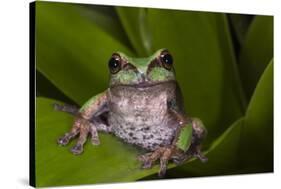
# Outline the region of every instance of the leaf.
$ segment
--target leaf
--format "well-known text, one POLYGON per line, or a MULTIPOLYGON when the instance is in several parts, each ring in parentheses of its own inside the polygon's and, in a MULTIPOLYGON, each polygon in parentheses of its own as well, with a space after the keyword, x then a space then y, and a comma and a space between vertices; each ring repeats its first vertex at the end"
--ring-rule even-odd
POLYGON ((139 56, 148 56, 152 54, 151 43, 151 38, 148 26, 147 19, 147 9, 134 7, 116 7, 116 9, 126 32, 134 48, 138 55, 139 56))
POLYGON ((42 97, 46 97, 58 100, 63 101, 69 104, 76 104, 66 96, 56 87, 47 79, 38 71, 36 71, 36 94, 37 98, 38 96, 42 97))
MULTIPOLYGON (((77 103, 81 105, 89 98, 96 93, 101 92, 107 88, 107 80, 108 76, 107 63, 109 58, 114 51, 122 51, 130 55, 134 54, 118 40, 99 27, 90 19, 86 19, 84 14, 80 14, 84 9, 82 5, 60 3, 36 2, 36 65, 38 70, 58 88, 65 94, 77 103)), ((115 32, 123 32, 117 28, 114 28, 115 32)))
POLYGON ((56 144, 56 139, 62 135, 70 129, 73 122, 72 116, 62 112, 54 111, 52 104, 56 101, 39 97, 36 101, 36 183, 36 187, 49 186, 68 185, 89 184, 111 182, 133 181, 158 171, 159 166, 155 166, 153 169, 147 170, 140 169, 140 165, 136 158, 141 152, 134 147, 124 143, 111 135, 99 133, 101 143, 99 146, 93 146, 88 139, 85 145, 84 153, 78 157, 69 152, 70 147, 74 145, 76 140, 66 147, 61 147, 56 144))
POLYGON ((123 44, 127 46, 131 46, 129 40, 125 31, 123 30, 122 25, 115 10, 115 6, 108 6, 98 5, 100 6, 94 5, 87 5, 81 4, 82 8, 79 12, 84 18, 92 22, 96 25, 101 29, 117 40, 123 44))
POLYGON ((245 120, 245 124, 242 131, 242 135, 241 150, 240 155, 243 167, 254 169, 254 170, 258 168, 261 171, 273 171, 273 60, 268 65, 261 77, 258 83, 248 107, 246 114, 245 120))
POLYGON ((241 74, 241 78, 243 82, 243 86, 248 99, 250 99, 252 95, 258 81, 264 70, 269 62, 273 56, 273 16, 256 16, 251 25, 247 34, 244 45, 241 51, 239 62, 239 67, 241 74))
MULTIPOLYGON (((70 153, 69 149, 75 144, 75 140, 65 147, 61 147, 56 144, 56 139, 62 135, 70 129, 74 119, 71 115, 61 112, 53 111, 53 103, 57 101, 40 97, 36 99, 36 161, 36 187, 50 186, 67 185, 89 184, 111 182, 125 182, 137 180, 156 173, 159 169, 159 165, 154 166, 152 169, 146 170, 140 168, 140 163, 136 160, 137 155, 145 153, 135 147, 124 143, 116 137, 109 134, 99 133, 101 144, 98 146, 93 146, 88 139, 86 143, 83 155, 76 156, 70 153)), ((236 145, 239 140, 241 119, 221 135, 217 140, 211 144, 210 149, 206 152, 209 160, 206 164, 193 160, 181 167, 173 170, 169 170, 168 174, 172 172, 186 170, 191 172, 191 174, 184 174, 185 177, 196 176, 199 171, 202 175, 205 173, 216 173, 228 170, 235 164, 236 145)), ((169 168, 176 167, 171 162, 169 168)))
POLYGON ((216 137, 220 135, 232 122, 242 116, 244 109, 243 96, 242 89, 237 72, 237 66, 235 61, 228 27, 226 18, 224 14, 220 14, 201 12, 182 11, 153 9, 148 9, 148 14, 147 16, 150 30, 152 33, 152 44, 154 50, 165 47, 169 49, 175 60, 175 64, 176 75, 184 96, 185 104, 187 112, 191 115, 201 118, 209 131, 208 141, 212 141, 216 137))
POLYGON ((228 15, 230 22, 230 23, 234 31, 234 34, 238 42, 239 46, 243 45, 247 32, 252 21, 254 16, 253 15, 239 14, 230 14, 228 15))

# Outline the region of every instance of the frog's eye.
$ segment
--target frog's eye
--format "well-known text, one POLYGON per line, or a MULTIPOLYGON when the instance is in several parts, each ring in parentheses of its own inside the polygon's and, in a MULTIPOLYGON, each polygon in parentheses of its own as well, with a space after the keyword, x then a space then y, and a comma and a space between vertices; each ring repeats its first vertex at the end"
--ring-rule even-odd
POLYGON ((169 71, 172 67, 173 63, 173 59, 170 53, 166 51, 163 51, 160 56, 160 60, 164 68, 168 69, 169 71))
POLYGON ((119 55, 115 54, 113 54, 108 63, 109 68, 111 73, 114 74, 120 71, 121 67, 121 59, 119 55))

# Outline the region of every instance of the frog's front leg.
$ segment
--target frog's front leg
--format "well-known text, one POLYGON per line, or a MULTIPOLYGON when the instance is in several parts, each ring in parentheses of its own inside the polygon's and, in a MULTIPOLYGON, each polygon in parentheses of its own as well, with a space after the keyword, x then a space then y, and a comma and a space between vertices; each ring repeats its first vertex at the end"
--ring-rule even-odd
MULTIPOLYGON (((106 91, 104 92, 99 94, 93 97, 89 100, 80 108, 78 113, 76 114, 75 115, 74 123, 70 131, 71 132, 66 133, 61 137, 58 140, 58 144, 63 146, 69 143, 71 139, 72 139, 79 134, 79 137, 77 142, 75 146, 71 148, 71 152, 74 154, 81 154, 83 151, 83 146, 87 139, 88 134, 90 133, 91 135, 91 139, 93 144, 97 145, 100 143, 99 141, 97 129, 98 127, 102 127, 98 122, 97 120, 93 120, 93 117, 97 114, 101 114, 105 108, 103 107, 107 106, 107 96, 106 91)), ((69 109, 62 109, 62 111, 66 111, 69 109)))

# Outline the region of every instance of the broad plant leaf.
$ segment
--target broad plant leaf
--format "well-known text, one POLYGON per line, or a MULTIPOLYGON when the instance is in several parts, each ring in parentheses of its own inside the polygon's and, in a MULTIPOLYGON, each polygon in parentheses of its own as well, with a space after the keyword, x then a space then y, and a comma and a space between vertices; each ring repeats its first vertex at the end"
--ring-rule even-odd
POLYGON ((245 42, 240 54, 239 67, 241 75, 241 78, 243 82, 244 89, 248 99, 251 99, 252 94, 255 89, 256 85, 264 70, 273 56, 273 16, 256 16, 251 25, 246 36, 245 42))
POLYGON ((125 30, 134 48, 138 55, 139 56, 147 56, 151 55, 152 51, 150 31, 149 30, 147 20, 147 9, 143 8, 127 7, 116 7, 119 16, 125 30))
POLYGON ((74 102, 70 99, 64 94, 55 86, 46 78, 40 72, 36 70, 36 96, 39 97, 45 97, 54 99, 59 100, 65 102, 69 104, 75 104, 75 102, 74 102))
POLYGON ((239 46, 242 46, 244 43, 246 35, 248 31, 250 25, 254 17, 253 15, 239 14, 229 14, 228 17, 230 21, 230 23, 234 31, 234 35, 237 40, 239 46))
MULTIPOLYGON (((59 89, 70 98, 80 105, 93 95, 106 89, 108 77, 107 62, 113 52, 118 51, 122 51, 130 55, 134 55, 129 49, 106 31, 97 26, 91 19, 85 19, 85 15, 81 14, 83 10, 82 5, 78 5, 61 3, 36 2, 36 63, 37 69, 59 89)), ((117 28, 114 28, 114 32, 123 32, 117 28)))
MULTIPOLYGON (((155 165, 152 169, 144 170, 140 168, 140 163, 136 160, 137 155, 143 154, 143 151, 133 146, 126 144, 117 138, 109 134, 99 133, 101 143, 98 147, 91 144, 90 139, 86 143, 83 155, 76 156, 70 153, 69 149, 76 143, 76 138, 70 144, 65 147, 61 147, 57 145, 56 140, 71 128, 73 121, 73 117, 67 113, 54 111, 52 104, 58 101, 41 97, 36 98, 36 177, 36 182, 38 187, 43 186, 90 184, 98 183, 132 181, 137 180, 156 173, 159 169, 159 165, 155 165)), ((202 164, 198 160, 194 161, 194 159, 182 166, 182 168, 187 168, 188 171, 195 170, 190 174, 185 174, 185 177, 196 176, 197 172, 208 173, 220 170, 230 170, 227 166, 235 163, 236 143, 239 139, 240 124, 241 120, 239 120, 214 142, 210 145, 210 149, 206 151, 209 162, 202 164)), ((169 168, 176 167, 171 162, 169 168)), ((179 169, 179 172, 183 170, 179 169)))
POLYGON ((173 56, 177 79, 183 92, 186 109, 189 114, 200 118, 206 126, 209 132, 208 140, 212 140, 221 133, 234 121, 243 115, 244 107, 244 98, 241 85, 238 74, 231 41, 226 17, 222 14, 198 12, 152 9, 148 9, 147 17, 152 37, 153 50, 165 47, 169 49, 173 56))
POLYGON ((240 155, 242 163, 242 167, 244 167, 255 170, 264 171, 273 171, 273 60, 268 65, 261 77, 258 83, 248 107, 245 118, 245 124, 242 131, 241 144, 241 150, 240 155))
POLYGON ((103 30, 123 44, 129 47, 131 45, 126 32, 122 27, 122 23, 121 23, 114 6, 108 6, 98 5, 100 6, 92 5, 85 5, 81 4, 81 8, 79 12, 83 17, 84 15, 84 19, 91 21, 101 29, 103 30))

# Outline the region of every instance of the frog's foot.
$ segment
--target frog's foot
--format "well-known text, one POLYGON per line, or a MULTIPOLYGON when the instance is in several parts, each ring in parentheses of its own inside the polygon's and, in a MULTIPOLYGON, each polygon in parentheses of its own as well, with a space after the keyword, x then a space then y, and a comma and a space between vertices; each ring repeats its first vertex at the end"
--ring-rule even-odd
POLYGON ((201 146, 197 145, 199 146, 193 147, 191 147, 186 153, 182 153, 176 154, 176 155, 172 157, 173 161, 176 165, 180 165, 187 161, 193 157, 197 158, 198 159, 203 163, 207 162, 208 160, 208 159, 201 151, 201 146))
POLYGON ((79 137, 77 142, 76 145, 71 148, 71 152, 76 155, 81 154, 83 151, 83 146, 87 139, 88 134, 91 133, 91 140, 94 145, 98 145, 100 143, 99 140, 97 131, 96 127, 92 123, 87 120, 80 117, 77 117, 74 122, 74 124, 70 132, 66 133, 64 136, 60 137, 57 141, 58 144, 63 146, 67 145, 70 141, 72 139, 79 134, 79 137))
POLYGON ((181 165, 185 162, 192 158, 192 155, 183 153, 179 153, 181 154, 178 154, 172 157, 173 163, 175 163, 177 165, 181 165))
POLYGON ((167 147, 160 147, 155 150, 155 151, 142 155, 141 154, 138 158, 138 160, 142 162, 142 168, 147 169, 151 168, 154 162, 155 162, 158 160, 160 160, 160 169, 158 173, 159 178, 160 177, 164 177, 166 172, 168 162, 177 151, 175 147, 176 146, 171 146, 167 147))
POLYGON ((203 154, 201 150, 201 145, 200 147, 199 145, 195 147, 195 151, 191 154, 192 156, 197 158, 198 159, 203 163, 206 163, 208 160, 208 158, 203 154))

